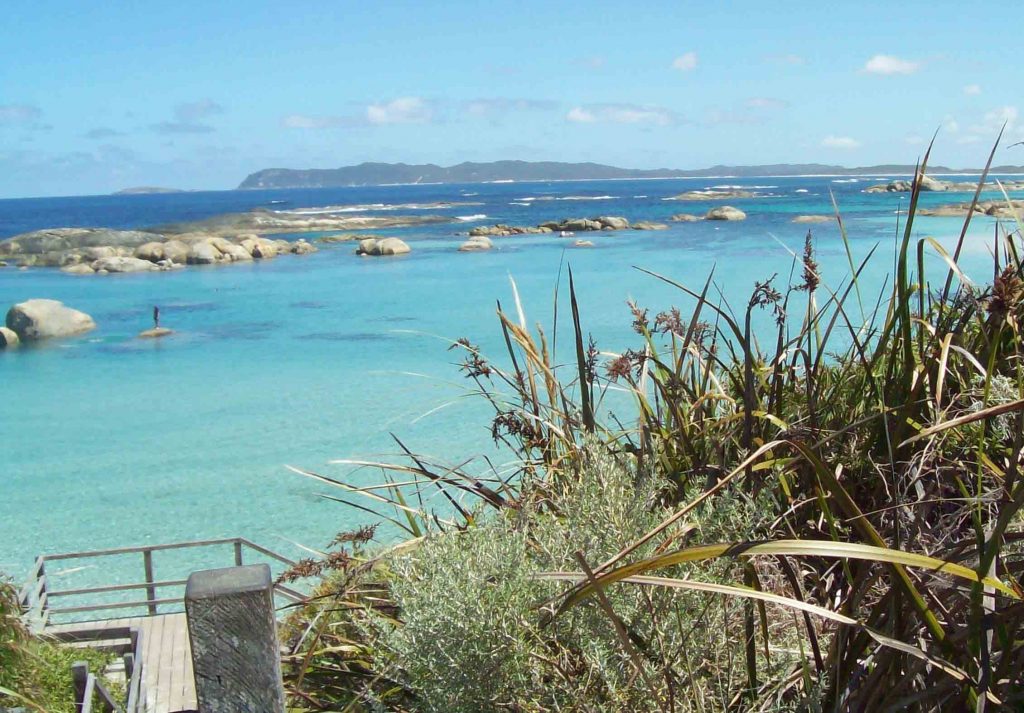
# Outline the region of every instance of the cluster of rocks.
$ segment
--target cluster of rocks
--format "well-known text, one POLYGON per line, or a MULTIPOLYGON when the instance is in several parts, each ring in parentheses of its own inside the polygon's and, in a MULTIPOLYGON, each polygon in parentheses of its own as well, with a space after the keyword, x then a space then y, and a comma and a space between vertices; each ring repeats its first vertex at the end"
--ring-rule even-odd
MULTIPOLYGON (((920 179, 921 191, 936 192, 973 192, 977 187, 977 182, 958 182, 939 180, 923 175, 920 179)), ((877 184, 864 189, 864 193, 911 192, 913 187, 913 181, 908 179, 897 179, 885 184, 877 184)), ((1024 181, 1009 181, 1002 183, 1003 188, 1009 192, 1024 190, 1024 181)), ((992 190, 998 190, 996 184, 986 184, 986 188, 992 190)))
MULTIPOLYGON (((998 218, 1014 218, 1016 214, 1024 214, 1024 200, 979 201, 973 208, 975 214, 980 214, 998 218)), ((918 213, 923 216, 944 217, 964 217, 971 211, 972 205, 969 201, 965 203, 943 205, 931 208, 919 208, 918 213)))
POLYGON ((360 241, 356 251, 356 255, 367 256, 388 256, 405 254, 411 252, 411 250, 407 243, 398 238, 390 237, 379 238, 375 237, 364 238, 360 241))
POLYGON ((268 239, 254 234, 244 234, 229 238, 201 233, 188 233, 171 237, 147 231, 127 231, 91 228, 58 228, 25 233, 0 242, 0 255, 15 261, 21 266, 37 266, 60 267, 63 271, 74 274, 98 274, 144 272, 173 270, 188 265, 212 265, 272 258, 282 254, 307 254, 318 250, 306 240, 293 241, 268 239))
MULTIPOLYGON (((352 212, 362 210, 380 210, 381 206, 342 206, 286 211, 255 209, 247 212, 223 214, 202 220, 156 226, 152 231, 168 235, 199 233, 229 237, 250 233, 267 234, 369 230, 453 222, 453 218, 447 216, 429 215, 363 215, 352 212)), ((472 204, 440 203, 436 204, 411 204, 394 206, 390 208, 426 209, 434 207, 445 208, 457 205, 476 205, 472 204)))
POLYGON ((747 216, 745 212, 731 206, 720 206, 711 209, 703 216, 692 214, 682 213, 671 216, 670 220, 674 222, 697 222, 703 220, 714 220, 735 221, 744 220, 747 216))
POLYGON ((631 224, 626 218, 613 216, 600 216, 593 218, 577 218, 558 221, 549 221, 532 227, 514 226, 503 224, 475 227, 469 231, 469 237, 490 236, 506 236, 526 234, 568 233, 600 231, 611 231, 632 229, 637 230, 662 230, 668 228, 665 224, 646 221, 641 221, 631 224))
POLYGON ((86 313, 67 307, 59 301, 47 299, 32 299, 12 306, 7 313, 4 327, 0 327, 0 348, 9 348, 17 346, 22 342, 32 342, 46 339, 72 336, 90 331, 96 327, 94 320, 86 313))

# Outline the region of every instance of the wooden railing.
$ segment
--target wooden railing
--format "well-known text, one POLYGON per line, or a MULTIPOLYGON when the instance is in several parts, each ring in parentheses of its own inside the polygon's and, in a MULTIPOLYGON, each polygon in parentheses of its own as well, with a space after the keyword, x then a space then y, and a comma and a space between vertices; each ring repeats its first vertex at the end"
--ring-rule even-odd
MULTIPOLYGON (((219 539, 45 555, 37 557, 26 583, 19 593, 19 601, 31 626, 38 631, 58 622, 58 618, 74 615, 76 620, 83 620, 79 615, 123 609, 145 609, 148 615, 182 610, 186 579, 157 580, 154 575, 154 554, 162 551, 232 545, 234 554, 233 565, 240 566, 244 564, 244 552, 249 550, 288 566, 296 563, 292 560, 243 538, 219 539), (69 589, 55 589, 48 573, 48 565, 57 561, 98 558, 141 553, 144 582, 117 584, 69 589), (145 591, 145 599, 130 598, 126 601, 94 602, 69 606, 54 606, 52 601, 61 598, 134 591, 145 591), (180 592, 170 595, 158 596, 158 590, 167 590, 179 587, 180 592)), ((278 584, 274 594, 290 602, 302 601, 305 597, 299 592, 278 584)))
POLYGON ((76 712, 91 713, 95 709, 107 713, 144 713, 146 706, 146 694, 143 671, 142 642, 142 632, 134 627, 88 629, 81 629, 69 632, 60 632, 54 635, 59 640, 66 643, 76 643, 83 642, 99 646, 122 655, 126 685, 126 699, 123 705, 114 698, 104 685, 101 677, 89 670, 86 662, 77 662, 72 665, 72 678, 75 690, 76 712), (127 644, 109 643, 127 639, 127 644))

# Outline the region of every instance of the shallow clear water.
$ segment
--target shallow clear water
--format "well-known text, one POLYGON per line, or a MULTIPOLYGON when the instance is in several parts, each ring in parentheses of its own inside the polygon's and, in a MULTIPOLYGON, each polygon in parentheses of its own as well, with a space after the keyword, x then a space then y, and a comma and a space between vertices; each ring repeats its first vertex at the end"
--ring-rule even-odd
MULTIPOLYGON (((408 240, 414 252, 398 258, 357 259, 350 244, 326 246, 316 255, 165 273, 82 278, 50 270, 0 270, 0 309, 32 297, 55 298, 93 315, 100 328, 81 338, 0 353, 0 444, 0 570, 20 576, 37 553, 241 535, 292 556, 303 553, 294 543, 322 548, 336 532, 369 520, 363 512, 317 497, 330 489, 286 470, 286 463, 365 483, 377 476, 326 463, 333 458, 368 458, 396 452, 392 432, 413 449, 455 460, 486 453, 500 460, 490 440, 486 408, 468 398, 445 339, 467 336, 493 354, 502 354, 494 301, 512 306, 509 276, 515 277, 529 321, 550 326, 553 293, 561 270, 563 329, 568 315, 564 264, 572 264, 583 320, 602 349, 616 351, 633 345, 625 301, 632 297, 655 312, 677 303, 686 315, 693 303, 678 291, 632 268, 642 266, 699 289, 712 267, 722 295, 740 309, 755 281, 776 273, 787 279, 808 227, 814 230, 825 281, 836 287, 849 275, 848 262, 835 225, 793 225, 793 214, 831 212, 829 188, 835 192, 858 258, 880 244, 867 281, 880 287, 892 264, 895 210, 908 199, 894 194, 868 195, 860 191, 875 181, 837 182, 829 178, 760 178, 388 187, 18 200, 0 201, 0 238, 33 229, 70 225, 139 227, 261 206, 282 209, 344 204, 467 201, 483 203, 436 212, 454 216, 487 215, 486 221, 532 225, 546 220, 604 214, 660 221, 677 212, 704 213, 712 204, 663 201, 667 195, 720 184, 761 185, 768 198, 727 201, 750 215, 745 222, 671 223, 667 232, 632 231, 579 235, 596 243, 593 249, 566 249, 567 240, 552 236, 496 238, 494 251, 472 254, 454 252, 472 222, 385 231, 408 240), (161 341, 139 341, 134 335, 148 327, 153 304, 177 335, 161 341), (598 200, 520 200, 516 199, 609 196, 598 200)), ((964 260, 970 274, 988 280, 992 219, 977 219, 964 260)), ((952 243, 961 219, 920 219, 916 232, 952 243)), ((139 580, 139 563, 133 560, 103 572, 103 579, 139 580)), ((76 584, 95 580, 99 573, 86 568, 66 577, 76 584)), ((930 194, 925 204, 970 200, 967 196, 930 194)), ((571 336, 560 329, 559 354, 571 359, 571 336)))

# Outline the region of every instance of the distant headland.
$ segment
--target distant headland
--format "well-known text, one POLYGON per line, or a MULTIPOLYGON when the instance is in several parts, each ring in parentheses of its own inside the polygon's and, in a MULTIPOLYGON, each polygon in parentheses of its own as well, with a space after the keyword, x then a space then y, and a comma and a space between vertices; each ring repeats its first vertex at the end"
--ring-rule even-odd
MULTIPOLYGON (((695 170, 659 169, 629 169, 594 163, 536 162, 507 160, 483 163, 467 162, 447 167, 432 164, 374 163, 369 162, 332 169, 303 169, 269 168, 251 174, 239 185, 239 189, 298 188, 427 183, 460 183, 583 180, 679 178, 705 177, 746 177, 824 175, 912 175, 916 167, 908 164, 891 164, 855 167, 813 163, 809 164, 778 164, 734 166, 720 165, 695 170)), ((932 166, 929 171, 931 175, 980 173, 980 169, 954 169, 942 166, 932 166)), ((1000 166, 992 168, 992 173, 1024 173, 1024 166, 1000 166)))

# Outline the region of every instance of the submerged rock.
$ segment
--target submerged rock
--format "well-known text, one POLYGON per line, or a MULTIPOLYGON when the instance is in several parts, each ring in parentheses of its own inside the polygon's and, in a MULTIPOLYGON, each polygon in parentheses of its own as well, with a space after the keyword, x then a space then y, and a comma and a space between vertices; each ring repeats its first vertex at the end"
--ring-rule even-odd
POLYGON ((709 210, 705 216, 706 220, 738 221, 746 219, 747 215, 742 211, 736 208, 729 206, 721 206, 709 210))
POLYGON ((674 222, 697 222, 701 220, 701 217, 693 214, 676 214, 671 216, 670 220, 674 222))
POLYGON ((587 240, 576 240, 572 243, 572 247, 581 248, 589 248, 594 247, 594 242, 587 240))
POLYGON ((791 222, 801 224, 822 223, 826 223, 834 221, 836 216, 829 215, 798 215, 793 218, 791 222))
POLYGON ((631 226, 635 230, 666 230, 669 226, 663 223, 659 223, 650 221, 639 221, 631 226))
POLYGON ((20 343, 20 340, 16 332, 7 327, 0 327, 0 349, 11 348, 17 347, 20 343))
POLYGON ((96 324, 88 314, 68 307, 56 300, 44 299, 33 299, 12 306, 6 316, 6 327, 17 334, 21 341, 33 341, 50 338, 71 336, 89 331, 95 328, 96 324))
POLYGON ((139 333, 138 337, 150 339, 155 338, 162 338, 174 334, 174 331, 168 328, 161 327, 150 328, 139 333))
POLYGON ((382 239, 368 238, 360 241, 356 254, 360 255, 375 256, 388 256, 404 254, 411 252, 410 247, 403 241, 397 238, 390 237, 382 239))

